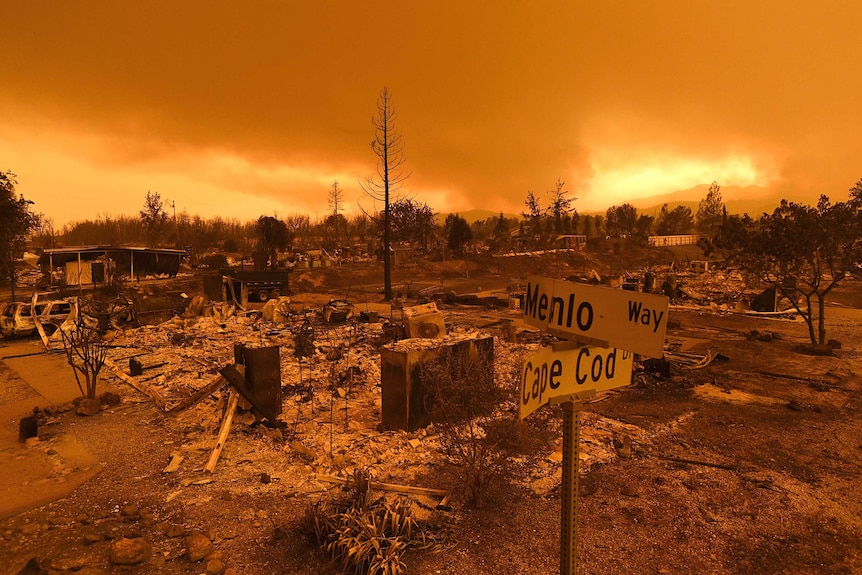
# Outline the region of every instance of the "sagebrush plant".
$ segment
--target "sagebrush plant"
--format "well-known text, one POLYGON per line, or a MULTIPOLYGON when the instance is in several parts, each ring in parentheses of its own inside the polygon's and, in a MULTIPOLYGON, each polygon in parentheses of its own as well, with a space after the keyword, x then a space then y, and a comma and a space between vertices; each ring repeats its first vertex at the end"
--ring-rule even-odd
POLYGON ((421 377, 429 391, 428 408, 435 430, 439 432, 443 453, 460 471, 459 485, 467 489, 468 503, 476 507, 483 507, 489 488, 495 481, 508 482, 521 477, 530 467, 530 462, 541 454, 553 438, 546 418, 535 417, 526 422, 519 421, 517 414, 517 384, 520 380, 520 361, 516 361, 502 386, 495 381, 493 362, 475 349, 468 353, 450 351, 421 367, 421 377))
POLYGON ((305 514, 306 528, 316 541, 332 558, 341 562, 346 571, 359 575, 399 575, 405 573, 406 567, 402 560, 403 553, 412 549, 428 549, 435 550, 441 547, 434 538, 422 529, 413 515, 409 500, 402 497, 390 503, 383 497, 373 501, 369 487, 369 475, 365 471, 357 470, 347 485, 350 495, 344 502, 323 501, 307 506, 305 514))

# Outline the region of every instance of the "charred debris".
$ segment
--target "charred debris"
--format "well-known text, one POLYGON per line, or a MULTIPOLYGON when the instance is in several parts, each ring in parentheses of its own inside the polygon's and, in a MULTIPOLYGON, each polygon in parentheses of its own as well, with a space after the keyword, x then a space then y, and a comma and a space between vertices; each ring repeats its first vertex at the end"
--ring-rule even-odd
MULTIPOLYGON (((524 354, 547 342, 548 336, 521 322, 521 293, 516 283, 501 291, 459 295, 429 290, 411 295, 416 299, 377 304, 323 296, 293 298, 283 295, 256 306, 232 290, 234 280, 224 280, 221 300, 186 291, 147 287, 130 299, 120 296, 102 303, 81 297, 74 309, 103 335, 106 350, 103 377, 135 389, 123 402, 152 402, 159 414, 152 422, 182 430, 186 438, 162 470, 178 489, 168 497, 176 497, 190 485, 206 485, 220 474, 235 478, 253 467, 256 475, 279 483, 294 496, 320 492, 360 471, 396 487, 409 488, 432 500, 433 505, 449 505, 451 486, 434 481, 433 467, 444 449, 429 406, 434 394, 422 377, 423 366, 442 357, 477 357, 504 394, 498 414, 507 417, 516 412, 516 394, 524 354), (154 317, 170 311, 170 318, 152 323, 154 317)), ((715 269, 684 273, 669 268, 605 278, 594 272, 574 279, 671 295, 673 305, 716 313, 736 312, 755 296, 740 273, 715 269)), ((633 385, 655 385, 681 371, 701 368, 727 358, 714 352, 694 353, 669 336, 664 358, 636 361, 633 385)), ((636 441, 639 429, 589 414, 582 457, 585 467, 617 456, 616 440, 622 435, 636 441)), ((540 493, 554 489, 554 445, 548 445, 546 465, 537 465, 522 476, 523 484, 540 493)), ((75 323, 64 321, 42 339, 48 349, 59 350, 57 334, 75 323)))

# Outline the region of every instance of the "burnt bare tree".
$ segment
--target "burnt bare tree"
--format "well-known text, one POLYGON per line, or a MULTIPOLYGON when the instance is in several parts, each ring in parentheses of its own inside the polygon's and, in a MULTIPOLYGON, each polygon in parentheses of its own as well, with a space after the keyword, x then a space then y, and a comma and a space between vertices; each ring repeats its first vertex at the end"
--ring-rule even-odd
POLYGON ((344 192, 336 179, 331 186, 328 195, 328 200, 331 210, 330 214, 323 220, 323 226, 324 246, 328 249, 334 249, 339 247, 347 237, 347 231, 348 223, 347 218, 340 212, 344 201, 344 192))
POLYGON ((328 198, 329 204, 332 209, 332 215, 339 215, 341 207, 344 201, 344 191, 339 185, 339 181, 334 180, 329 192, 328 193, 328 198))
POLYGON ((288 248, 291 249, 295 241, 300 247, 304 247, 308 240, 312 226, 309 216, 305 214, 291 214, 286 217, 285 221, 288 231, 288 239, 290 240, 288 248))
POLYGON ((385 86, 380 92, 377 103, 377 115, 372 118, 375 135, 370 146, 378 161, 376 175, 368 178, 361 184, 362 190, 376 203, 381 201, 383 205, 382 226, 382 244, 384 264, 384 299, 389 302, 393 296, 391 273, 391 240, 392 226, 390 209, 395 195, 410 174, 402 171, 405 160, 403 135, 396 127, 396 114, 391 94, 385 86))
POLYGON ((77 385, 83 396, 88 399, 95 399, 99 374, 105 361, 107 349, 99 325, 92 325, 84 321, 84 317, 79 310, 74 326, 70 329, 59 329, 68 363, 73 369, 77 385))

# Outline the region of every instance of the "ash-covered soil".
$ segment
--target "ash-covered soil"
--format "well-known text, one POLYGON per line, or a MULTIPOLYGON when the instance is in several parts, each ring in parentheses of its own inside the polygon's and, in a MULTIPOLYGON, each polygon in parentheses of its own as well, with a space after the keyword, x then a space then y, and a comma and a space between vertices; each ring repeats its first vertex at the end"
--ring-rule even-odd
MULTIPOLYGON (((555 573, 559 567, 561 434, 519 482, 493 485, 482 509, 468 507, 457 473, 442 455, 434 427, 411 432, 381 430, 380 366, 381 323, 317 324, 315 355, 300 362, 293 354, 295 326, 313 318, 330 295, 294 295, 289 324, 276 324, 252 316, 194 317, 116 334, 109 355, 121 370, 132 356, 155 366, 139 377, 171 407, 213 379, 219 367, 233 361, 233 343, 280 346, 284 397, 281 429, 266 428, 247 411, 238 411, 214 473, 203 470, 215 445, 227 395, 226 387, 179 414, 164 414, 153 399, 104 370, 105 385, 122 399, 96 416, 81 416, 57 408, 40 428, 40 441, 12 447, 23 461, 35 449, 54 466, 22 487, 27 491, 82 471, 60 460, 70 437, 93 458, 97 473, 62 499, 0 519, 0 572, 17 573, 33 557, 45 573, 147 573, 336 574, 343 569, 311 544, 301 521, 308 505, 337 496, 343 487, 326 480, 366 468, 380 482, 452 492, 444 506, 440 495, 411 495, 419 522, 442 543, 442 550, 409 552, 403 557, 409 574, 555 573), (152 549, 145 562, 133 565, 112 564, 111 547, 119 539, 141 537, 152 549), (213 546, 202 559, 193 560, 188 538, 199 533, 213 546), (339 345, 344 353, 335 361, 326 356, 339 345)), ((734 279, 717 275, 713 286, 689 285, 704 299, 671 309, 666 349, 671 360, 671 377, 659 378, 639 373, 631 386, 599 394, 585 405, 581 420, 581 469, 578 504, 579 574, 839 574, 862 573, 862 497, 862 417, 859 282, 849 282, 833 295, 826 314, 829 336, 842 344, 831 356, 806 354, 807 329, 801 321, 755 317, 736 312, 729 296, 716 303, 734 279), (716 358, 702 368, 689 359, 716 358)), ((494 336, 497 384, 515 390, 521 357, 541 343, 543 335, 516 322, 517 342, 509 342, 508 320, 517 320, 518 310, 440 304, 450 333, 479 334, 494 336)), ((468 279, 452 266, 453 277, 441 282, 448 290, 467 281, 488 291, 509 284, 503 269, 489 269, 468 279)), ((4 366, 0 404, 11 405, 33 394, 8 366, 4 366)), ((373 292, 356 289, 372 279, 342 273, 342 283, 331 296, 380 303, 373 292)), ((545 263, 548 274, 563 264, 545 263)), ((577 262, 566 273, 590 263, 577 262)))

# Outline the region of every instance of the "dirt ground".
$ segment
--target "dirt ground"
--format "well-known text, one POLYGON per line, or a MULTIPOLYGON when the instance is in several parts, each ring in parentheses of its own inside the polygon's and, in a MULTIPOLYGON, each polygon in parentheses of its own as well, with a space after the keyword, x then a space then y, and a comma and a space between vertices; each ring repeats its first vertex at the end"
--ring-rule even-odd
MULTIPOLYGON (((445 546, 444 551, 407 553, 408 574, 551 574, 559 569, 560 472, 561 438, 554 442, 525 482, 494 487, 483 509, 467 507, 453 470, 443 461, 433 429, 410 432, 380 430, 379 323, 320 329, 317 355, 302 366, 294 356, 291 330, 250 318, 199 318, 117 334, 110 355, 121 368, 133 356, 166 363, 143 377, 172 405, 213 378, 216 368, 232 361, 234 343, 280 345, 285 428, 273 431, 238 413, 214 474, 202 471, 215 444, 226 393, 219 392, 178 415, 166 415, 152 400, 105 370, 106 388, 118 392, 122 402, 88 418, 63 409, 52 412, 36 443, 11 446, 3 465, 14 466, 34 450, 56 463, 46 477, 27 478, 37 490, 37 479, 59 482, 88 465, 63 462, 63 443, 72 438, 96 461, 97 472, 63 498, 0 518, 0 572, 17 573, 33 557, 46 573, 139 573, 196 574, 211 571, 252 575, 341 573, 341 567, 310 545, 300 523, 307 506, 342 490, 324 479, 368 467, 380 482, 453 491, 452 502, 439 508, 440 496, 413 496, 417 517, 445 546), (152 545, 152 555, 142 564, 125 566, 110 563, 111 543, 140 535, 152 545), (196 531, 208 536, 215 550, 202 561, 190 561, 184 536, 196 531), (352 365, 361 375, 340 395, 332 375, 352 365), (337 363, 326 361, 326 353, 345 342, 349 353, 337 363), (311 380, 315 396, 304 397, 298 382, 311 380)), ((631 386, 597 395, 582 411, 578 528, 578 574, 862 574, 862 416, 862 347, 862 281, 846 282, 831 298, 827 318, 828 335, 842 344, 832 355, 808 355, 806 325, 796 319, 755 317, 702 301, 672 307, 666 345, 669 357, 705 357, 713 351, 719 357, 701 369, 672 360, 670 378, 638 376, 631 386)), ((568 261, 557 258, 400 269, 394 277, 403 297, 434 284, 458 293, 510 288, 531 272, 563 277, 596 269, 602 274, 635 266, 585 255, 568 261)), ((518 323, 518 342, 511 343, 497 320, 517 320, 518 310, 440 304, 450 332, 467 336, 477 333, 495 336, 496 381, 513 389, 520 357, 536 347, 541 335, 518 323)), ((373 272, 322 270, 295 278, 291 313, 308 317, 330 297, 351 297, 359 309, 380 303, 373 272)), ((0 362, 0 408, 34 395, 5 359, 0 362)), ((16 428, 22 413, 1 422, 7 432, 16 428)), ((725 295, 738 288, 720 283, 725 295)))

